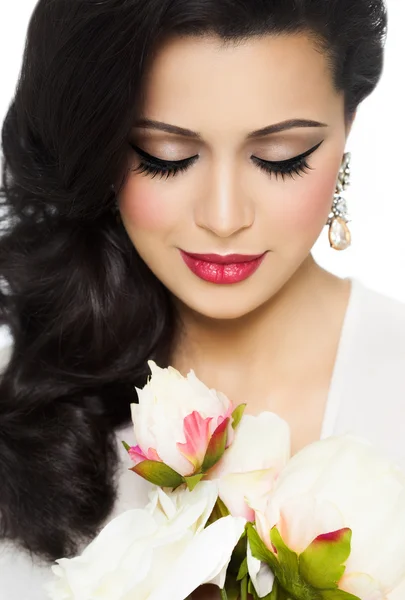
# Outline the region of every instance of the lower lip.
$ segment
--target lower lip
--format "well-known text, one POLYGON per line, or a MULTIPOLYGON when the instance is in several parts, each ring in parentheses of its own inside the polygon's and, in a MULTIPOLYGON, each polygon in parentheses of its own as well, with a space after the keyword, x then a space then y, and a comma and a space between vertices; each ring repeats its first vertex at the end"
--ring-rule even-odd
POLYGON ((240 282, 248 278, 257 270, 264 259, 265 254, 253 260, 245 262, 222 264, 211 262, 201 260, 191 256, 183 251, 179 251, 185 263, 193 273, 203 280, 217 284, 231 284, 240 282))

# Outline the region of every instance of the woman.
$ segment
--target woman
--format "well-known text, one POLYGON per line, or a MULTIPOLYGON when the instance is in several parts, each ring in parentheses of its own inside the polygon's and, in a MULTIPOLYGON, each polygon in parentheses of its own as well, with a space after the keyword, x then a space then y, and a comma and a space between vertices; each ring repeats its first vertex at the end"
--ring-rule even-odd
POLYGON ((134 386, 142 387, 148 374, 147 359, 176 367, 184 374, 191 368, 207 384, 226 393, 234 402, 247 401, 250 413, 265 409, 279 413, 291 425, 293 452, 321 437, 346 430, 365 436, 405 466, 405 448, 400 417, 404 395, 405 306, 365 289, 358 281, 337 278, 316 265, 310 251, 327 223, 330 243, 341 251, 351 242, 342 200, 334 200, 347 183, 346 141, 359 103, 373 91, 381 75, 386 16, 382 0, 249 0, 107 0, 102 1, 40 0, 31 19, 19 85, 3 126, 3 195, 9 224, 0 241, 2 321, 12 330, 13 346, 4 362, 0 394, 0 500, 3 543, 0 559, 0 600, 42 600, 42 584, 48 575, 48 561, 71 554, 92 537, 112 514, 144 502, 147 489, 127 469, 124 453, 118 454, 119 440, 131 438, 129 403, 136 400, 134 386))

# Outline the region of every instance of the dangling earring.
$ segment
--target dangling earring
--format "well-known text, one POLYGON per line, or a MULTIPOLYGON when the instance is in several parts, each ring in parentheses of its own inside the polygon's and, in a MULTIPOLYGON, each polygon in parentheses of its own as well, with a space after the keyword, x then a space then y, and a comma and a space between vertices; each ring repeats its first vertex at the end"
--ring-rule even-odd
POLYGON ((351 155, 348 151, 344 155, 337 182, 332 208, 327 223, 329 226, 329 241, 332 248, 339 251, 347 249, 351 244, 351 233, 347 225, 350 220, 346 201, 340 194, 350 186, 350 165, 351 155))

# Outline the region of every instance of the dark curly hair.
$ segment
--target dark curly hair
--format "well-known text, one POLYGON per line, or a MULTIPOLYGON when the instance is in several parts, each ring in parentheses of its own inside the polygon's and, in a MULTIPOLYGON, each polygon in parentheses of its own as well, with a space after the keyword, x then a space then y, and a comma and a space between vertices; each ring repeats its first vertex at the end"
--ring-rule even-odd
POLYGON ((114 195, 110 184, 123 185, 127 172, 128 136, 140 105, 143 77, 161 42, 173 35, 218 35, 226 43, 266 34, 309 32, 328 56, 336 89, 344 91, 347 117, 353 114, 360 102, 373 90, 381 76, 387 21, 383 0, 39 0, 30 21, 20 77, 2 128, 3 167, 0 194, 3 218, 0 242, 0 323, 9 328, 14 343, 11 357, 0 383, 0 536, 16 541, 31 552, 50 560, 74 554, 79 544, 95 534, 112 509, 116 494, 117 449, 115 429, 130 420, 130 403, 137 400, 134 385, 141 387, 146 383, 148 358, 167 366, 178 323, 169 292, 146 266, 113 213, 114 195))

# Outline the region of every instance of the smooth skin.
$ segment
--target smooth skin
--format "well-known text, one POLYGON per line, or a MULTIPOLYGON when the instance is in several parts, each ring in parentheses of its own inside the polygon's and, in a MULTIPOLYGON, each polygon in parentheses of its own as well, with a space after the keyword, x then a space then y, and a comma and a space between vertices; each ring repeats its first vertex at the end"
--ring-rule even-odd
MULTIPOLYGON (((344 119, 344 94, 335 90, 328 60, 308 34, 266 36, 226 46, 214 36, 170 39, 158 51, 145 82, 142 110, 128 141, 148 154, 170 162, 198 156, 187 170, 166 178, 136 171, 142 158, 130 145, 128 152, 129 175, 118 197, 122 223, 141 257, 172 294, 183 323, 170 362, 185 375, 192 368, 204 383, 227 394, 235 404, 247 402, 250 415, 265 410, 275 411, 291 425, 293 453, 319 438, 350 289, 350 282, 330 274, 315 263, 310 251, 322 232, 328 245, 326 224, 351 124, 344 119), (201 280, 186 267, 178 249, 199 253, 267 253, 263 263, 251 277, 237 284, 218 285, 201 280), (270 175, 259 168, 251 156, 270 161, 283 161, 305 152, 322 142, 307 160, 310 170, 291 176, 270 175), (318 126, 293 127, 252 138, 251 132, 296 119, 317 122, 318 126), (151 121, 177 126, 195 134, 169 133, 151 121)), ((213 589, 203 588, 192 598, 214 598, 213 589)))

